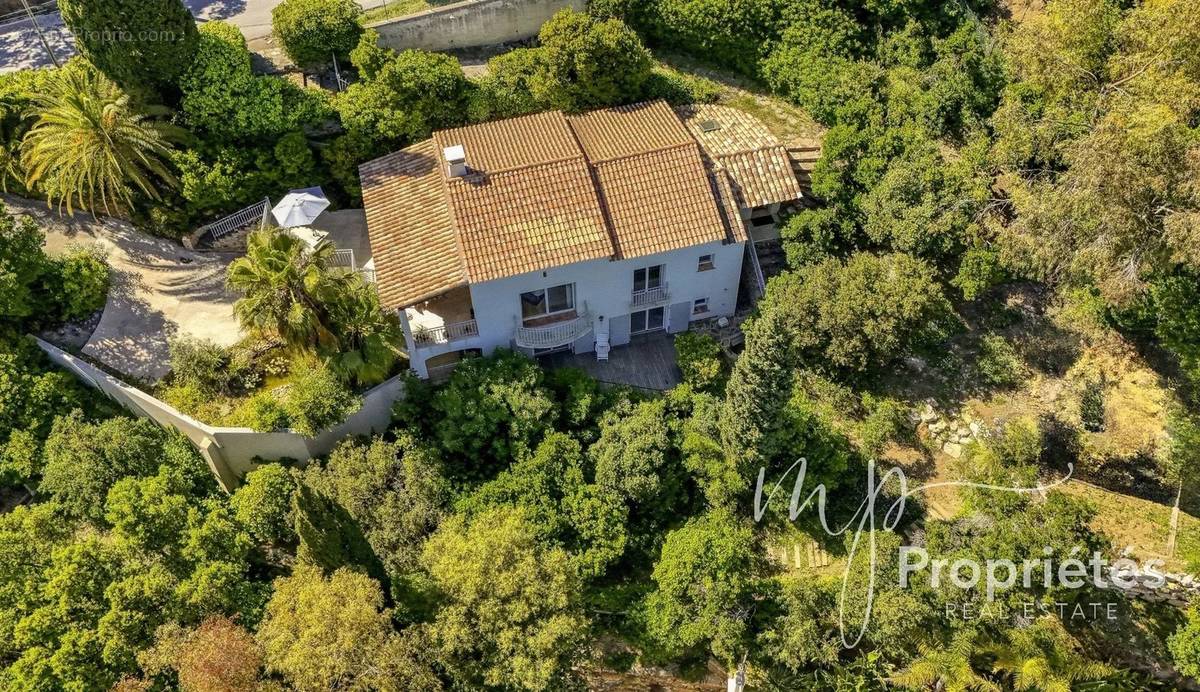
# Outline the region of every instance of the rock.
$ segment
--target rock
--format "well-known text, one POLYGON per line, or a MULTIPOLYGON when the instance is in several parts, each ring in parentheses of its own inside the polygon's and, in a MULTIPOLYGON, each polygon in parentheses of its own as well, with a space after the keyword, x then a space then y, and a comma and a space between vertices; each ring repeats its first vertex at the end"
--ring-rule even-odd
POLYGON ((937 434, 947 428, 945 421, 936 421, 928 424, 928 429, 931 434, 937 434))
POLYGON ((978 422, 971 422, 969 426, 970 431, 973 436, 978 436, 982 428, 978 422))
POLYGON ((960 458, 962 451, 962 447, 960 444, 952 442, 948 442, 943 445, 943 452, 955 459, 960 458))
POLYGON ((957 435, 961 438, 969 437, 971 435, 971 431, 966 427, 960 427, 957 431, 957 435))

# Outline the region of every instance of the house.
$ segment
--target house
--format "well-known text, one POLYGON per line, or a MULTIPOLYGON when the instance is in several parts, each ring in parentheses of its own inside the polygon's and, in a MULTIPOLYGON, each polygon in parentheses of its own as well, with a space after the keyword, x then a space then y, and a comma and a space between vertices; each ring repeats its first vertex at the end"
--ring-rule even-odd
POLYGON ((735 309, 751 219, 770 219, 780 204, 798 199, 801 193, 784 148, 752 118, 736 110, 714 106, 675 108, 658 101, 570 115, 548 112, 436 132, 432 138, 360 166, 363 196, 378 291, 384 307, 399 312, 413 368, 422 378, 445 374, 461 357, 509 346, 533 356, 566 349, 605 358, 612 347, 628 343, 632 335, 659 330, 673 333, 686 330, 693 321, 731 315, 735 309))

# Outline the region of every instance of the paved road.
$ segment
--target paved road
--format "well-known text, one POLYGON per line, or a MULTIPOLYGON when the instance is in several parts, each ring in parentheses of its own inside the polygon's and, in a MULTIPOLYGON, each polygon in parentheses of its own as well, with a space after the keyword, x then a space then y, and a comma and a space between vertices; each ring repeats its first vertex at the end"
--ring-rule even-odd
MULTIPOLYGON (((271 31, 271 11, 282 0, 182 0, 199 20, 223 19, 239 27, 248 40, 266 37, 271 31)), ((32 23, 28 19, 0 26, 0 73, 23 68, 51 65, 51 61, 40 41, 32 23)), ((61 61, 74 54, 73 39, 57 12, 36 18, 51 48, 61 61)), ((359 4, 366 8, 374 8, 385 4, 386 0, 359 0, 359 4)))

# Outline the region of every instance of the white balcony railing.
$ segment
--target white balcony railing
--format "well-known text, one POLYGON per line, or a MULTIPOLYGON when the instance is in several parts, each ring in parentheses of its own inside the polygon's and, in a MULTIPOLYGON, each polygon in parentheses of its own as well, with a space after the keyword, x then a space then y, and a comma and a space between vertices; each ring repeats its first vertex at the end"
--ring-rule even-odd
POLYGON ((515 337, 516 344, 521 347, 537 349, 554 348, 574 342, 591 331, 592 327, 590 316, 585 312, 575 318, 539 327, 517 327, 515 337))
POLYGON ((631 295, 630 305, 635 308, 652 306, 661 303, 666 303, 669 299, 668 285, 664 283, 660 286, 639 291, 634 291, 631 295))
POLYGON ((478 336, 478 326, 476 320, 469 320, 463 322, 453 323, 436 327, 424 327, 414 330, 413 339, 417 346, 430 346, 448 343, 452 341, 478 336))

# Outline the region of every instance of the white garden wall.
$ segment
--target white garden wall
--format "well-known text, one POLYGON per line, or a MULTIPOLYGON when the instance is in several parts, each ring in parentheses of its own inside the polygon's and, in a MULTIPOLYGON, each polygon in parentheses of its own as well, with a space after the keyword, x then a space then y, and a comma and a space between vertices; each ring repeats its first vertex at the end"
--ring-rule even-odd
POLYGON ((180 431, 197 447, 224 489, 231 492, 240 483, 245 474, 261 462, 290 459, 303 463, 314 457, 326 454, 345 437, 381 433, 390 425, 392 404, 403 396, 403 381, 399 376, 384 382, 363 395, 361 408, 339 425, 312 439, 291 431, 265 433, 246 428, 216 427, 204 424, 146 393, 108 374, 91 364, 39 339, 35 339, 39 347, 58 365, 71 372, 87 385, 97 389, 135 414, 180 431))

